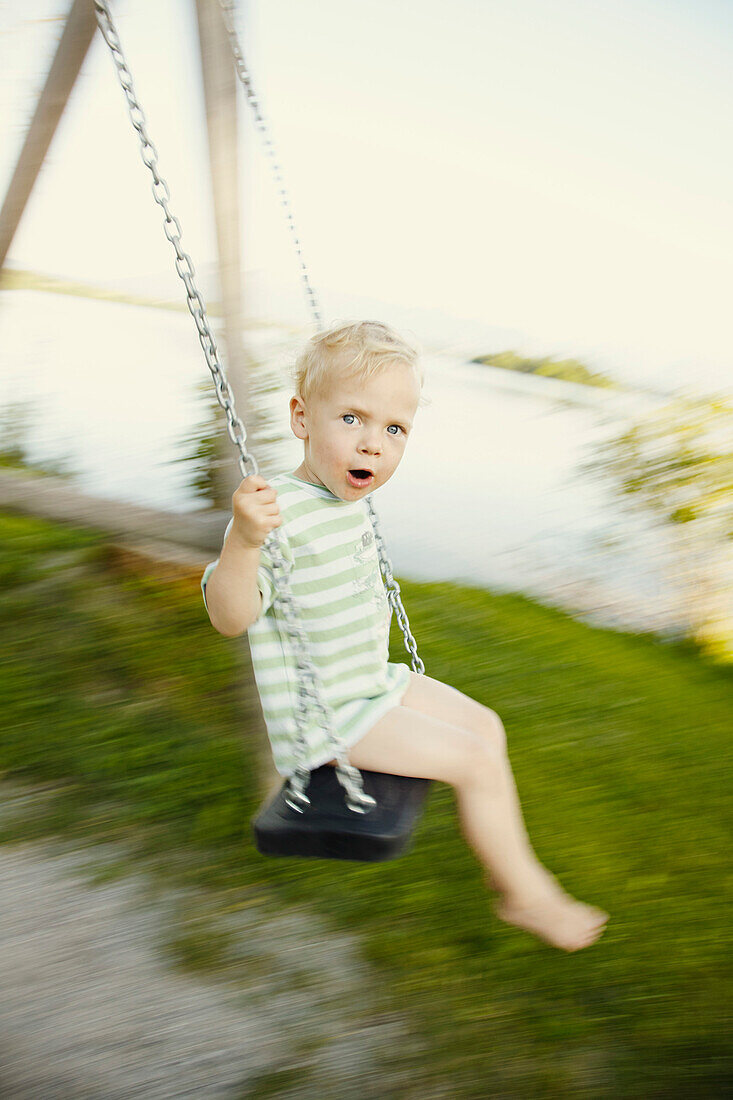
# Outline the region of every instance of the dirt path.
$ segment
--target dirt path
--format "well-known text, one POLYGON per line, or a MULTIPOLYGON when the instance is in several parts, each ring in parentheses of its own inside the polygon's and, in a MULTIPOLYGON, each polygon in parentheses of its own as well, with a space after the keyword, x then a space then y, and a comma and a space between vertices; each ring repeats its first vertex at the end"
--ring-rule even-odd
MULTIPOLYGON (((357 940, 329 931, 320 918, 301 910, 274 914, 252 905, 212 917, 204 894, 161 888, 143 873, 106 882, 99 872, 121 855, 111 847, 78 849, 60 841, 0 844, 0 1096, 5 1100, 101 1100, 270 1097, 289 1098, 414 1097, 407 1069, 386 1067, 385 1052, 398 1051, 409 1061, 422 1062, 426 1054, 401 1017, 375 1010, 375 975, 360 956, 357 940), (173 967, 164 947, 172 929, 187 926, 207 930, 221 946, 221 962, 213 974, 193 974, 173 967)), ((18 794, 0 784, 4 815, 18 794)))

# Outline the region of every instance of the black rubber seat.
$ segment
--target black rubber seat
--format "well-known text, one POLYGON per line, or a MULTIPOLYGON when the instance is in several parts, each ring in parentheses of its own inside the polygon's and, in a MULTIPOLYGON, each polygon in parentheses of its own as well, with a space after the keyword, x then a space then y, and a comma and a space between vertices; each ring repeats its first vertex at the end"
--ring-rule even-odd
POLYGON ((285 800, 287 781, 252 821, 255 844, 261 854, 269 856, 293 856, 375 862, 393 859, 404 853, 409 846, 414 828, 420 817, 431 780, 393 775, 360 769, 365 792, 376 799, 377 805, 365 814, 354 813, 347 806, 334 766, 324 765, 312 771, 306 792, 312 803, 302 814, 288 806, 285 800))

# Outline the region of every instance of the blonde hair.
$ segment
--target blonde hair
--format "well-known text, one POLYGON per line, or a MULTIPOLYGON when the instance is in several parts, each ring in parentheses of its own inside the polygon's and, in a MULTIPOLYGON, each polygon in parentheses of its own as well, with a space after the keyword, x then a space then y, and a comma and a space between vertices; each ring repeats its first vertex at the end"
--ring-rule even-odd
MULTIPOLYGON (((311 338, 298 356, 292 369, 292 379, 298 396, 307 404, 313 395, 324 394, 333 376, 355 378, 364 381, 380 371, 387 370, 396 363, 406 364, 413 369, 421 389, 424 383, 424 373, 420 359, 420 350, 416 343, 410 342, 385 323, 375 321, 357 321, 342 323, 317 333, 311 338)), ((430 404, 429 399, 420 396, 418 407, 430 404)))

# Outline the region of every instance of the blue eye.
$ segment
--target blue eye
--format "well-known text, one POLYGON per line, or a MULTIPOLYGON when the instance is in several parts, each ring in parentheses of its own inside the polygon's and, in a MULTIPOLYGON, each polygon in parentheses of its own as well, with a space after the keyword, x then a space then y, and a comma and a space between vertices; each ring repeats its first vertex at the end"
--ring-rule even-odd
POLYGON ((389 426, 390 428, 394 426, 395 427, 398 429, 398 432, 402 431, 402 428, 398 425, 394 424, 389 426))
POLYGON ((346 419, 346 417, 351 417, 352 419, 354 418, 354 414, 344 414, 342 417, 342 419, 346 419))

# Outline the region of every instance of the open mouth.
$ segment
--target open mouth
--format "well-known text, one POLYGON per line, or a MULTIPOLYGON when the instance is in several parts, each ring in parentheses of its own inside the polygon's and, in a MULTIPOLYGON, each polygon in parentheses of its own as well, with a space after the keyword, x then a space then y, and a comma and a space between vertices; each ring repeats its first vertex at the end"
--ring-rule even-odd
POLYGON ((347 480, 352 487, 362 488, 371 484, 374 479, 374 475, 369 469, 356 469, 347 471, 347 480))

